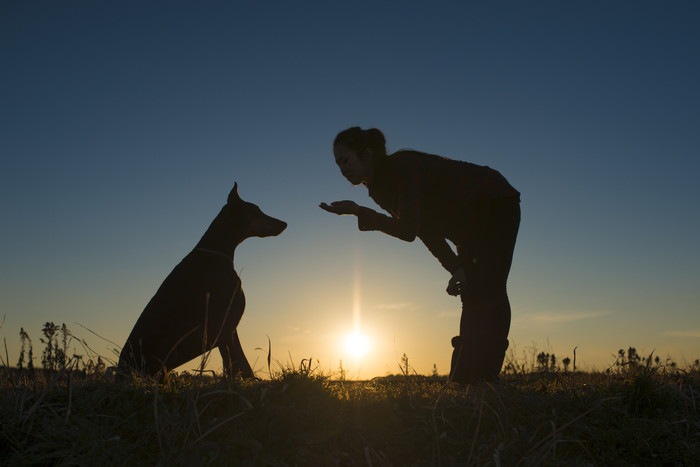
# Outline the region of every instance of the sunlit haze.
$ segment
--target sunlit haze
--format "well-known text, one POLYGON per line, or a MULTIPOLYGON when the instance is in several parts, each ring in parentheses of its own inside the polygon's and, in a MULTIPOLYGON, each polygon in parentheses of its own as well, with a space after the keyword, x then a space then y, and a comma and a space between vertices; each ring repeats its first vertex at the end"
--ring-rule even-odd
MULTIPOLYGON (((494 167, 522 193, 522 221, 508 286, 513 311, 508 359, 531 360, 538 350, 576 358, 581 367, 606 369, 620 348, 635 347, 640 354, 673 358, 680 366, 700 358, 700 223, 698 190, 700 134, 700 5, 696 2, 400 2, 316 2, 302 9, 294 2, 80 2, 4 1, 0 7, 0 103, 0 317, 10 365, 18 362, 20 327, 32 337, 36 365, 40 365, 41 326, 46 322, 65 323, 76 337, 70 352, 85 354, 79 338, 112 362, 144 307, 170 271, 192 249, 225 202, 235 181, 242 197, 289 224, 281 236, 248 239, 236 249, 235 266, 242 279, 247 305, 238 330, 247 357, 260 378, 268 377, 268 350, 272 371, 310 359, 319 373, 365 379, 400 372, 404 354, 417 374, 449 373, 452 337, 458 334, 461 302, 444 291, 450 277, 420 241, 409 243, 375 232, 359 232, 356 217, 330 215, 318 203, 347 199, 379 211, 363 186, 351 186, 338 170, 331 146, 336 133, 351 126, 378 127, 385 133, 388 151, 410 148, 494 167)), ((215 354, 210 367, 222 368, 215 354)))

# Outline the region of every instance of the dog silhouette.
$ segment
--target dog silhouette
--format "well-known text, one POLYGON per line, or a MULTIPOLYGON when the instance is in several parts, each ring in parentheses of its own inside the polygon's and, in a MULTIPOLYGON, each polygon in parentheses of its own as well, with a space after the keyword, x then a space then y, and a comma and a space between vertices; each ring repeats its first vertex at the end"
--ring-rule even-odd
POLYGON ((132 373, 164 378, 168 371, 215 348, 219 349, 223 362, 224 373, 231 376, 254 377, 253 371, 244 354, 236 329, 245 309, 245 299, 240 278, 232 266, 235 248, 246 238, 277 236, 287 227, 286 223, 263 213, 259 207, 239 198, 237 182, 228 196, 228 200, 195 247, 169 274, 142 312, 121 351, 117 371, 121 378, 132 373))

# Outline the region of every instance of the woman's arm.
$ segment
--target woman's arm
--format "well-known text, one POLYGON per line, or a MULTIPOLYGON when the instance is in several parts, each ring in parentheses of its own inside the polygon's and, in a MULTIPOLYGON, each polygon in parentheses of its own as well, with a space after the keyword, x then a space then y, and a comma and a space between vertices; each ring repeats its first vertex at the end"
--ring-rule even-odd
POLYGON ((322 203, 318 206, 327 211, 339 215, 356 215, 358 218, 358 224, 359 230, 363 231, 378 230, 398 238, 409 242, 414 240, 416 236, 414 229, 408 224, 393 218, 377 212, 369 208, 360 206, 354 202, 349 200, 331 202, 330 204, 322 203))
POLYGON ((447 271, 453 274, 461 267, 460 262, 456 254, 447 242, 445 238, 421 232, 420 238, 425 245, 447 271))
POLYGON ((418 236, 419 231, 423 192, 423 179, 413 166, 410 171, 404 171, 402 176, 398 176, 395 195, 396 201, 392 207, 387 209, 388 206, 382 206, 393 215, 391 216, 384 215, 368 208, 360 207, 358 214, 358 226, 361 231, 377 230, 410 243, 418 236))
POLYGON ((397 219, 377 212, 369 208, 364 207, 360 207, 357 215, 358 219, 358 228, 362 231, 379 231, 408 242, 412 242, 417 237, 417 225, 412 225, 412 222, 407 222, 403 219, 397 219))

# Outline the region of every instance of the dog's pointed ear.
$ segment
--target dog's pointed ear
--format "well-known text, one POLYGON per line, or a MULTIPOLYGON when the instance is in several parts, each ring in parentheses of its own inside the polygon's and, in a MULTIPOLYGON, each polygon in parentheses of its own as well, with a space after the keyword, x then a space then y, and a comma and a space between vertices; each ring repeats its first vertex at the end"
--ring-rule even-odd
POLYGON ((233 188, 230 193, 229 193, 227 202, 230 204, 234 204, 236 201, 240 201, 240 198, 238 192, 237 182, 235 182, 233 188))

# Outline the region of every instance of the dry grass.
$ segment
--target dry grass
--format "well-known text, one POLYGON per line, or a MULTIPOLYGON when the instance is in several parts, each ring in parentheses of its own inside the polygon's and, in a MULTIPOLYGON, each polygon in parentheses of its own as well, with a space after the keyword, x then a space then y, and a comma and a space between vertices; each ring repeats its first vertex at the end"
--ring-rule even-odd
POLYGON ((446 385, 446 377, 410 375, 407 359, 405 373, 356 383, 318 374, 308 359, 297 366, 281 366, 269 381, 244 381, 213 376, 175 375, 163 384, 145 380, 116 384, 103 368, 92 372, 67 368, 48 370, 18 370, 5 364, 0 370, 0 465, 335 465, 339 466, 468 465, 522 466, 537 465, 697 465, 700 459, 699 372, 696 366, 685 369, 647 362, 627 360, 602 373, 566 372, 557 367, 521 367, 503 376, 501 383, 466 386, 446 385))

